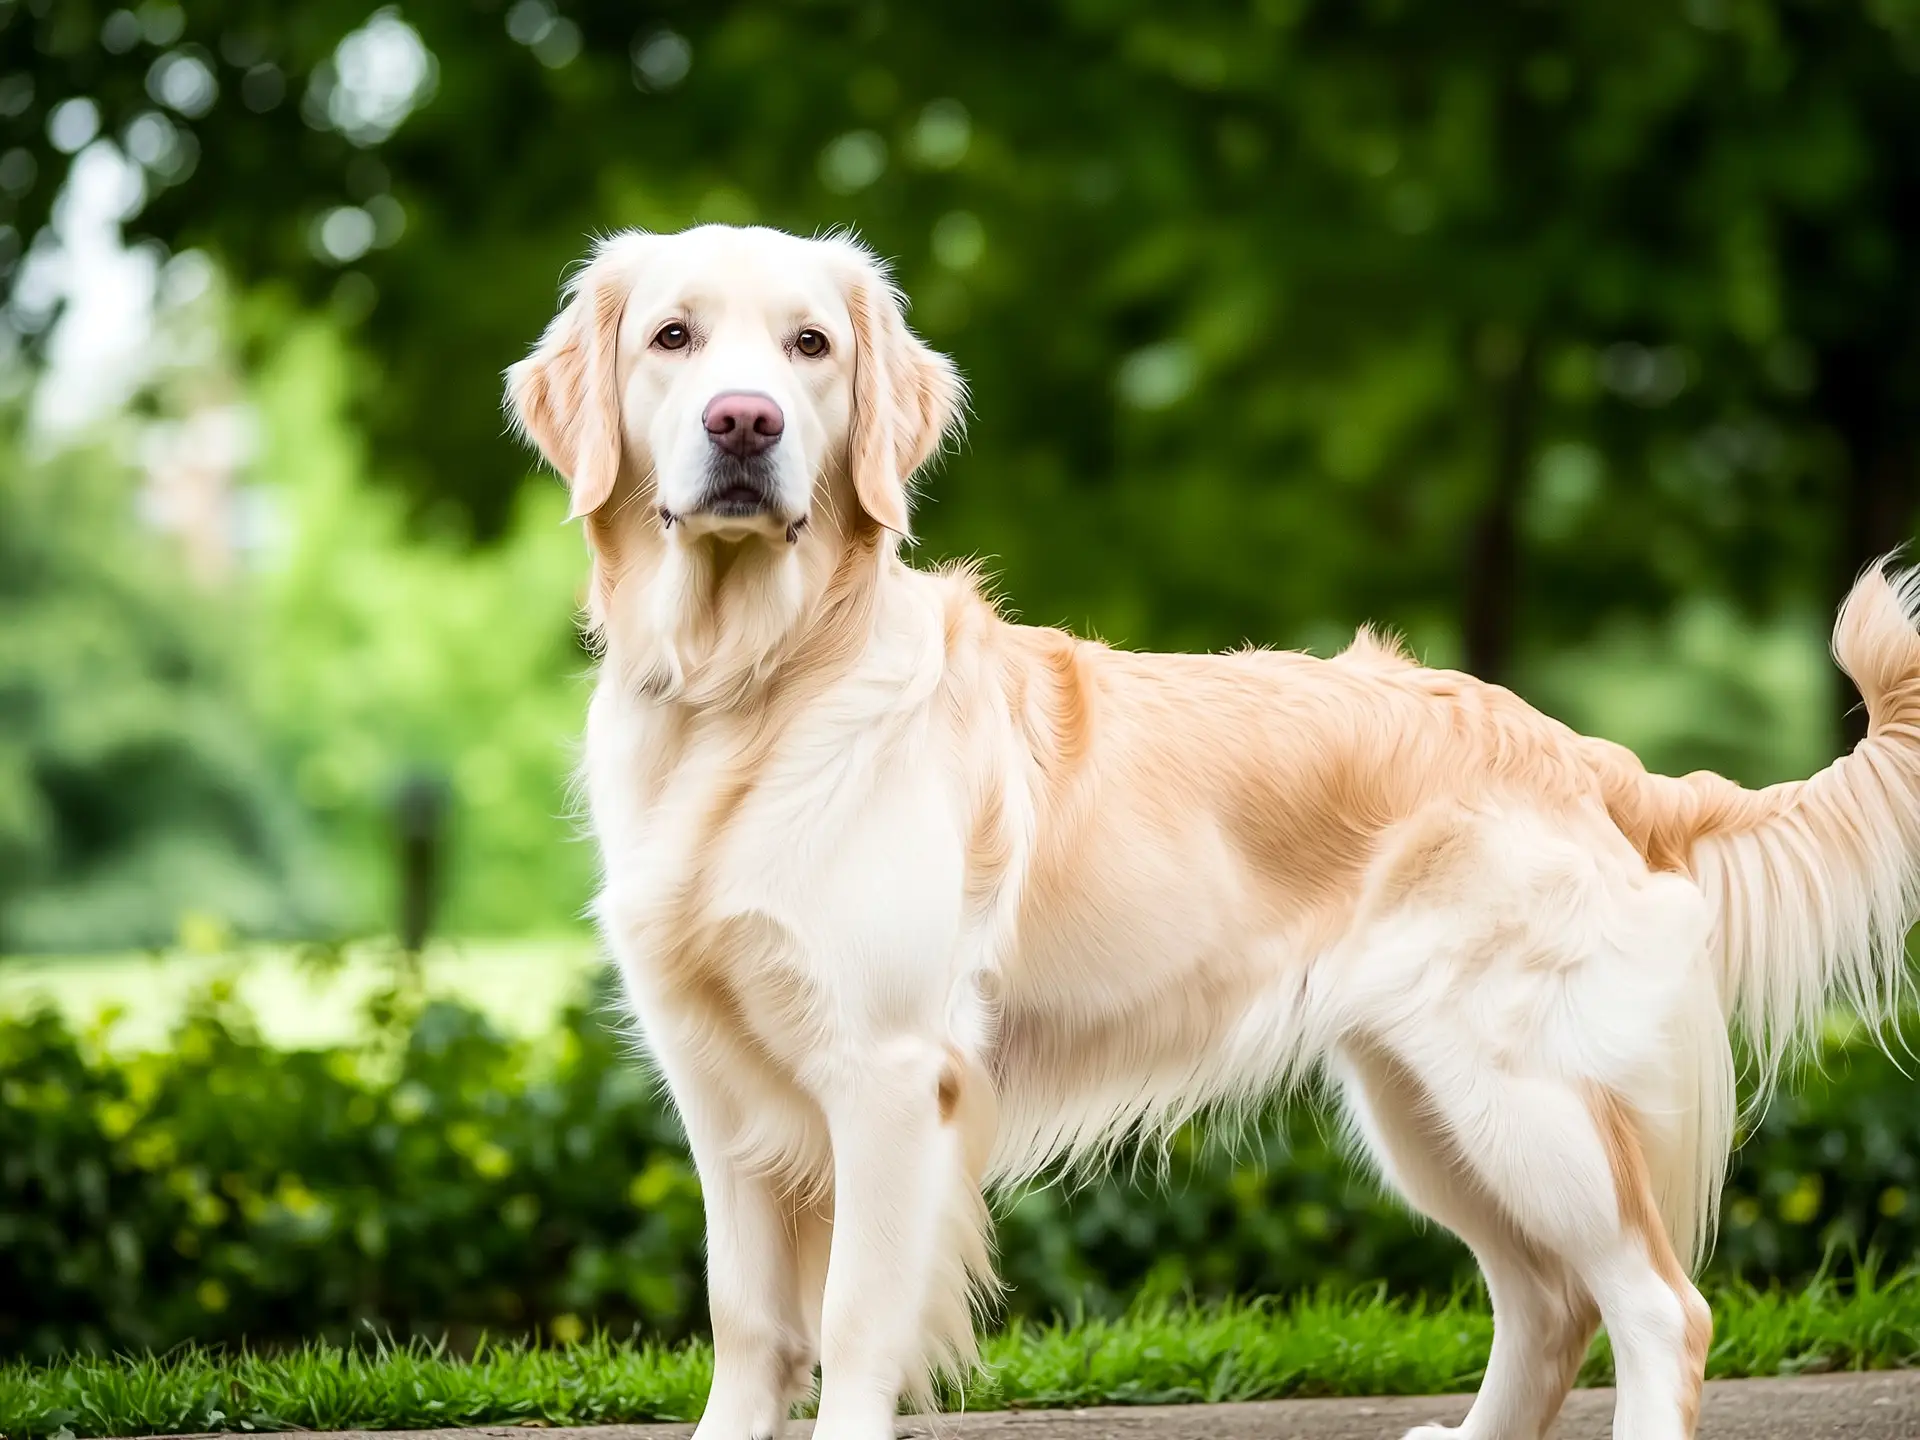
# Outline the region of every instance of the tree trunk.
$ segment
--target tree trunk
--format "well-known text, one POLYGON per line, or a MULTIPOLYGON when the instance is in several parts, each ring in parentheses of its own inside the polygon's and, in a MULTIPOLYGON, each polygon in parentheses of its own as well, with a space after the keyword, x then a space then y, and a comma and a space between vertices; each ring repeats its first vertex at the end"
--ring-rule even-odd
POLYGON ((1463 646, 1466 670, 1483 679, 1497 683, 1505 679, 1512 659, 1519 573, 1518 512, 1532 455, 1538 345, 1530 334, 1523 337, 1515 360, 1499 389, 1491 490, 1467 540, 1463 617, 1463 646))

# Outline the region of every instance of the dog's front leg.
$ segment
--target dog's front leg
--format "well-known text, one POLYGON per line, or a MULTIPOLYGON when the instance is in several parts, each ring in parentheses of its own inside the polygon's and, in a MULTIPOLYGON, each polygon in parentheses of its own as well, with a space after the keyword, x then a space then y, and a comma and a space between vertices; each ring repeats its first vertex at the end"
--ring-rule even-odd
POLYGON ((916 1036, 896 1036, 840 1061, 821 1094, 834 1155, 834 1226, 824 1296, 817 1440, 891 1440, 899 1396, 922 1379, 927 1359, 926 1322, 936 1286, 952 1280, 953 1258, 941 1253, 953 1204, 972 1187, 954 1107, 959 1080, 951 1053, 941 1044, 916 1036))
POLYGON ((713 1383, 694 1440, 774 1440, 784 1428, 791 1402, 807 1388, 813 1358, 800 1305, 792 1203, 769 1176, 741 1166, 733 1152, 735 1127, 728 1122, 728 1102, 693 1073, 675 1074, 665 1065, 701 1182, 706 1212, 708 1288, 715 1356, 713 1383))

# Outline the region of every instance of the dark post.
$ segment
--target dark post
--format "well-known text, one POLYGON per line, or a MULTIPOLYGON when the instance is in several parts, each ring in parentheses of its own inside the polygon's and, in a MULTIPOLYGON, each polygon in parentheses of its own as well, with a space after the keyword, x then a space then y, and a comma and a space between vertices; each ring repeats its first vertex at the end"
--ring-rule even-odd
POLYGON ((440 896, 448 799, 447 785, 439 773, 418 769, 406 775, 396 789, 394 805, 398 860, 398 936, 404 953, 418 955, 429 935, 440 896))
POLYGON ((1466 670, 1484 681, 1506 682, 1515 642, 1520 563, 1518 516, 1531 462, 1539 348, 1531 333, 1514 339, 1510 355, 1503 346, 1481 360, 1500 372, 1492 480, 1489 497, 1468 538, 1466 582, 1462 634, 1466 670))

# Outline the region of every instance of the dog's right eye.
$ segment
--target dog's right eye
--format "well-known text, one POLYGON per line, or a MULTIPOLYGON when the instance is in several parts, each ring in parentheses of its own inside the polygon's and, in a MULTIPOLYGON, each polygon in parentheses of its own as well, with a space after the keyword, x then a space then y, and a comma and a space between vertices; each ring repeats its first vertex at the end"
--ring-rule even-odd
POLYGON ((666 324, 657 331, 651 343, 654 348, 669 351, 675 351, 685 348, 690 340, 690 333, 685 324, 676 321, 666 324))

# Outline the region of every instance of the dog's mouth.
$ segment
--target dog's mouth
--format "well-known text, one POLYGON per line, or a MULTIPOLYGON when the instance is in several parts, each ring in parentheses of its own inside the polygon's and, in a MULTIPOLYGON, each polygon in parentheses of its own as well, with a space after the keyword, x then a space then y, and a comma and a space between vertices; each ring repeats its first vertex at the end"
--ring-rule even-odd
POLYGON ((658 512, 663 526, 669 530, 683 521, 696 521, 696 529, 706 528, 698 522, 716 523, 724 531, 739 526, 747 530, 777 529, 790 544, 796 542, 808 523, 807 516, 789 517, 776 501, 775 477, 770 467, 750 459, 744 463, 725 459, 711 467, 704 491, 692 509, 677 513, 663 506, 658 512))
POLYGON ((778 519, 775 513, 776 478, 773 468, 759 456, 745 460, 717 454, 709 464, 705 488, 693 513, 719 520, 746 520, 764 517, 778 519))
POLYGON ((699 508, 702 513, 725 519, 748 518, 768 513, 771 509, 771 497, 758 485, 742 480, 735 480, 708 491, 699 508))

